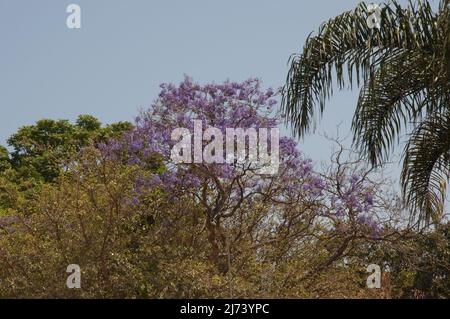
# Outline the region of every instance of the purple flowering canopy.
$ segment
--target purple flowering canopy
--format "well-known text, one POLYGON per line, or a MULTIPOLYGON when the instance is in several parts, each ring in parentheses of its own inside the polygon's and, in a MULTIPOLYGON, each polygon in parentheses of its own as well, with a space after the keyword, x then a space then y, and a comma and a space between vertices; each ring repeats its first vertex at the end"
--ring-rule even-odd
MULTIPOLYGON (((152 106, 137 117, 135 128, 119 140, 112 140, 101 148, 102 153, 109 158, 124 161, 129 165, 143 166, 148 174, 144 174, 135 182, 137 195, 156 188, 161 190, 173 199, 189 195, 197 206, 205 210, 211 224, 219 224, 221 218, 233 216, 244 205, 251 207, 254 200, 263 198, 277 205, 310 205, 321 202, 315 206, 314 214, 341 220, 352 218, 357 222, 374 228, 376 225, 368 213, 375 202, 367 187, 358 182, 356 177, 344 177, 338 193, 335 186, 313 170, 312 160, 306 158, 300 153, 294 140, 287 137, 280 137, 279 142, 279 166, 276 174, 259 174, 251 164, 238 162, 212 163, 199 162, 191 163, 174 163, 171 156, 173 147, 180 141, 172 139, 172 132, 179 127, 194 132, 194 121, 201 121, 203 130, 209 127, 218 128, 225 136, 227 128, 258 129, 264 128, 271 129, 276 128, 281 122, 274 108, 277 104, 276 95, 273 89, 262 90, 259 79, 250 79, 242 83, 230 82, 200 85, 187 76, 179 85, 169 84, 162 84, 159 96, 152 106), (156 158, 161 165, 158 169, 151 165, 156 158)), ((202 140, 202 147, 206 146, 209 141, 202 140)))

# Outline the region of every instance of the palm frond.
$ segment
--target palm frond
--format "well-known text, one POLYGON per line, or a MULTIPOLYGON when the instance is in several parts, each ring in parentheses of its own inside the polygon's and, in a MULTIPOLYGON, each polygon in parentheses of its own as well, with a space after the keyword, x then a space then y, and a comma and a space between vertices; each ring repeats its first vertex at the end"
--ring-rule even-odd
POLYGON ((290 67, 283 91, 282 111, 290 123, 295 135, 301 137, 315 126, 317 115, 322 116, 326 102, 333 93, 333 87, 336 81, 339 89, 364 82, 353 119, 354 145, 374 164, 379 164, 387 159, 403 128, 412 128, 413 132, 405 150, 402 177, 405 198, 412 208, 419 210, 419 218, 428 219, 442 212, 450 165, 450 124, 450 0, 441 0, 438 11, 434 13, 428 1, 409 2, 408 8, 403 8, 394 0, 381 9, 381 21, 379 29, 370 28, 367 21, 370 14, 365 4, 360 4, 355 10, 346 12, 323 24, 316 35, 308 38, 301 54, 290 58, 290 67))
POLYGON ((431 60, 428 56, 408 51, 400 51, 396 54, 392 54, 376 71, 373 77, 367 80, 361 91, 352 124, 354 135, 354 143, 368 158, 373 165, 379 164, 388 158, 389 152, 397 141, 400 131, 422 114, 422 106, 427 98, 425 94, 425 89, 433 80, 433 75, 429 64, 431 60))
POLYGON ((405 148, 405 157, 401 179, 403 186, 403 191, 407 202, 414 211, 418 211, 419 217, 428 222, 433 216, 439 216, 443 212, 446 189, 450 176, 450 105, 448 105, 447 112, 443 113, 436 113, 431 115, 415 129, 408 143, 405 148))
POLYGON ((411 4, 409 9, 404 9, 394 0, 391 5, 383 7, 381 13, 381 29, 371 29, 367 22, 370 13, 366 5, 362 2, 355 10, 346 12, 322 25, 317 36, 308 38, 301 54, 290 59, 291 63, 283 93, 282 110, 290 120, 294 133, 299 136, 303 136, 315 122, 315 104, 319 105, 319 116, 323 112, 326 100, 333 94, 333 70, 335 70, 337 83, 341 89, 345 87, 346 83, 352 85, 354 78, 358 84, 373 76, 376 68, 394 53, 400 50, 421 51, 431 54, 435 51, 434 45, 439 34, 439 28, 436 22, 436 16, 427 2, 421 2, 416 6, 411 4), (344 67, 347 67, 346 77, 344 74, 344 67))

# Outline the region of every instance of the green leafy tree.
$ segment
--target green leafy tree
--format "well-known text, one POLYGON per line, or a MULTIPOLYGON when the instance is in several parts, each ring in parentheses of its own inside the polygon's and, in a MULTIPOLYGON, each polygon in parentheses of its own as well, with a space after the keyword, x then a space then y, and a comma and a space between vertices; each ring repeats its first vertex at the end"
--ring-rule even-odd
POLYGON ((441 0, 437 11, 433 10, 428 1, 412 2, 405 9, 395 1, 382 7, 379 18, 379 29, 367 21, 377 14, 363 3, 354 10, 346 12, 323 24, 315 36, 308 38, 301 54, 292 59, 284 91, 283 110, 297 135, 302 136, 313 127, 315 114, 323 112, 326 100, 333 94, 333 81, 337 80, 340 89, 350 85, 363 83, 353 120, 354 144, 375 165, 386 160, 399 138, 401 131, 411 129, 411 135, 404 151, 403 171, 401 178, 405 198, 414 212, 418 212, 419 221, 428 221, 442 214, 446 186, 450 173, 450 0, 441 0))
POLYGON ((53 182, 65 170, 72 160, 76 159, 77 154, 80 149, 88 145, 104 142, 113 137, 118 137, 133 127, 130 122, 119 122, 104 126, 94 117, 89 115, 80 115, 74 125, 66 120, 54 120, 46 119, 38 121, 33 125, 22 127, 8 139, 8 144, 12 149, 11 153, 0 145, 0 215, 8 214, 12 211, 22 211, 39 192, 43 184, 53 182))
POLYGON ((10 161, 13 167, 17 172, 19 176, 34 179, 38 181, 51 182, 58 176, 66 163, 71 157, 83 147, 91 143, 105 142, 108 138, 117 136, 130 129, 133 126, 127 122, 121 122, 109 125, 103 128, 97 119, 88 115, 80 115, 77 120, 75 125, 66 120, 56 120, 46 119, 37 121, 36 124, 22 127, 13 135, 9 138, 8 143, 13 149, 10 161))
POLYGON ((0 173, 5 171, 6 169, 10 168, 9 157, 9 153, 7 149, 5 147, 1 146, 0 147, 0 173))

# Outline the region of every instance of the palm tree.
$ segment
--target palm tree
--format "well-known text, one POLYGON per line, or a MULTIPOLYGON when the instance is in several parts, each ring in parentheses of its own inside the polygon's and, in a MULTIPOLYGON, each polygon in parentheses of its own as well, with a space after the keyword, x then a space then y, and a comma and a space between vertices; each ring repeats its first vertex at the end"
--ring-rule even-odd
POLYGON ((301 54, 292 57, 286 84, 283 91, 282 111, 291 124, 294 134, 300 137, 315 127, 316 113, 322 114, 326 100, 333 94, 333 81, 337 81, 338 87, 342 89, 347 85, 362 84, 352 124, 354 146, 374 165, 379 165, 389 157, 395 145, 399 143, 401 133, 405 131, 410 134, 404 150, 401 180, 404 197, 412 211, 412 216, 428 223, 434 218, 442 215, 447 184, 450 176, 450 0, 441 0, 436 11, 427 1, 411 2, 404 9, 396 0, 379 8, 378 25, 369 22, 377 12, 362 3, 355 10, 346 12, 323 24, 317 35, 308 38, 301 54))

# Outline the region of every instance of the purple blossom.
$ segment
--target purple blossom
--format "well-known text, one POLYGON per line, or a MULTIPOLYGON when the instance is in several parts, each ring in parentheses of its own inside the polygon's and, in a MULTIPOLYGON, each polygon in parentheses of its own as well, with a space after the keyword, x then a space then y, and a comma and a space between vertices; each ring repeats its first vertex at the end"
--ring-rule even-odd
POLYGON ((369 232, 370 236, 374 238, 380 236, 378 235, 382 232, 383 228, 375 219, 367 215, 361 215, 357 217, 357 222, 363 227, 367 228, 369 232))
POLYGON ((336 212, 337 213, 335 213, 337 217, 344 217, 346 214, 345 210, 343 208, 339 208, 336 212))
POLYGON ((366 193, 365 196, 365 203, 369 206, 373 206, 374 201, 373 196, 371 193, 366 193))
MULTIPOLYGON (((130 165, 141 165, 146 173, 135 180, 135 192, 139 194, 153 188, 160 188, 173 197, 185 191, 197 192, 205 185, 212 188, 217 181, 230 184, 244 170, 238 164, 174 164, 171 160, 171 150, 176 141, 171 140, 172 131, 177 128, 186 128, 192 132, 195 119, 202 120, 204 130, 207 126, 218 127, 224 134, 226 128, 274 128, 280 124, 280 119, 274 115, 273 108, 277 103, 272 88, 265 91, 261 89, 259 79, 250 79, 241 83, 234 82, 200 85, 187 76, 179 85, 169 84, 162 84, 158 98, 149 109, 141 113, 136 119, 135 128, 119 140, 112 140, 99 147, 102 154, 114 160, 119 159, 130 165), (155 156, 161 159, 161 165, 164 171, 149 168, 148 162, 155 156)), ((300 193, 304 200, 320 200, 330 195, 332 185, 314 171, 313 162, 303 156, 294 140, 287 137, 280 137, 280 165, 279 174, 275 177, 283 192, 282 196, 295 198, 300 193)), ((360 224, 375 229, 376 224, 365 216, 373 206, 374 200, 372 195, 363 184, 357 174, 340 177, 342 196, 336 194, 326 200, 331 203, 332 214, 342 219, 351 211, 358 214, 360 224)), ((262 176, 248 177, 242 187, 262 192, 268 189, 262 176)), ((231 197, 239 192, 234 182, 234 189, 230 190, 231 197)))

